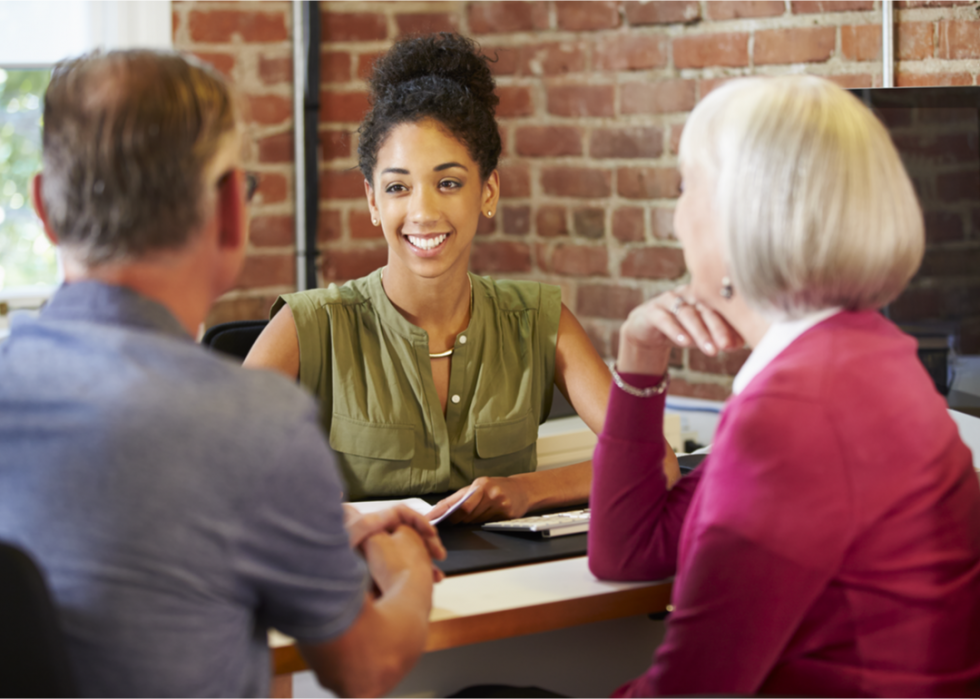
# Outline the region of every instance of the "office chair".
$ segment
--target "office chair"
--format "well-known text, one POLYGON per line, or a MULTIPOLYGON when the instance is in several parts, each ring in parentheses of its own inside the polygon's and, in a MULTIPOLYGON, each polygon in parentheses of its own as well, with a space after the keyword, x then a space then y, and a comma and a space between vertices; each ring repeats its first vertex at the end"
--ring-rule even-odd
POLYGON ((246 320, 228 322, 216 325, 208 329, 201 340, 201 344, 213 350, 244 360, 255 341, 268 323, 268 320, 246 320))
POLYGON ((0 697, 67 697, 78 696, 70 666, 65 641, 58 622, 56 609, 40 571, 30 556, 15 546, 0 542, 0 665, 0 697))

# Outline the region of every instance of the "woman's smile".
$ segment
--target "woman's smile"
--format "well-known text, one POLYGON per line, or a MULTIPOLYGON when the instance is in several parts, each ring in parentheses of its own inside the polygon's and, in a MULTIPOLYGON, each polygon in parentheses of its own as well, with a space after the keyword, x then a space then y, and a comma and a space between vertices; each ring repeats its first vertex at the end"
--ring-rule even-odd
POLYGON ((403 236, 413 248, 423 253, 434 253, 439 249, 443 247, 443 243, 449 238, 449 232, 440 234, 423 236, 403 234, 403 236))

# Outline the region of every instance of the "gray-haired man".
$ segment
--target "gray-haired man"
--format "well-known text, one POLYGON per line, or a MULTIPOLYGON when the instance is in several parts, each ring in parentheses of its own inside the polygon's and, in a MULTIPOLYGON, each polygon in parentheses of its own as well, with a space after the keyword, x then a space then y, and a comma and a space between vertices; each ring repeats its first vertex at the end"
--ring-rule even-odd
POLYGON ((37 319, 19 319, 0 351, 0 537, 20 544, 39 561, 56 598, 80 692, 86 695, 267 696, 270 672, 265 632, 271 626, 295 637, 323 684, 345 694, 375 695, 388 690, 417 658, 424 644, 433 575, 429 555, 443 552, 432 527, 403 510, 350 523, 350 540, 344 526, 341 483, 321 433, 313 401, 289 382, 265 372, 247 372, 200 349, 191 339, 215 298, 231 287, 242 265, 247 227, 239 121, 232 93, 219 75, 175 54, 135 51, 88 55, 56 67, 45 99, 44 170, 34 183, 35 205, 49 237, 60 245, 66 281, 37 319), (381 596, 367 593, 365 560, 381 596))

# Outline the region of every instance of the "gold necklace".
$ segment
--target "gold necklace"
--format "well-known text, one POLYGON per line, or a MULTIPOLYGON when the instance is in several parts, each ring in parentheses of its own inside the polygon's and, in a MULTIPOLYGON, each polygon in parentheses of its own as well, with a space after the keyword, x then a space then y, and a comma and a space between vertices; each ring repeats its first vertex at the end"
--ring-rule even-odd
MULTIPOLYGON (((450 349, 440 353, 427 353, 430 359, 450 357, 454 352, 455 347, 451 347, 450 349)), ((472 297, 472 283, 467 273, 467 279, 469 286, 469 292, 472 297)), ((384 266, 380 271, 380 277, 383 282, 384 266)))

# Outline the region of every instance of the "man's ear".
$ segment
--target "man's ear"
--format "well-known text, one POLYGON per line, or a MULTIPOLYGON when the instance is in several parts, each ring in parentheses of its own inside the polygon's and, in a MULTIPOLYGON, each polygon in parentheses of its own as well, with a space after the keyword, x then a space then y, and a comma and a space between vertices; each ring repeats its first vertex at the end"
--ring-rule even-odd
POLYGON ((217 211, 219 218, 218 224, 219 246, 225 249, 237 249, 245 246, 248 230, 248 220, 245 203, 244 173, 237 168, 218 188, 218 200, 217 211))
POLYGON ((46 237, 56 247, 59 243, 57 236, 49 224, 49 220, 48 213, 45 208, 42 195, 43 173, 38 172, 33 178, 31 182, 31 198, 34 209, 42 223, 46 237))

